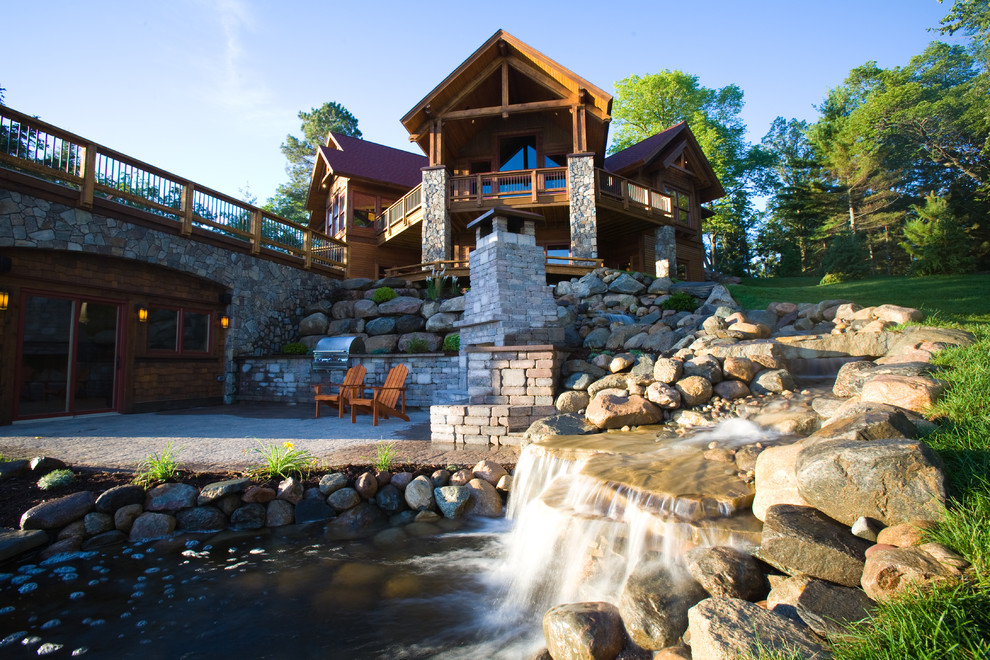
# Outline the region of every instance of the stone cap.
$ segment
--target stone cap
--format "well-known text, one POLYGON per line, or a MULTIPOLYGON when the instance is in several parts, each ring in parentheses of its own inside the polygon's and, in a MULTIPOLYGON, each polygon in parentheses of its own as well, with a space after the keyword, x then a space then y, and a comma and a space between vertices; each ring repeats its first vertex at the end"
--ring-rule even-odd
POLYGON ((541 214, 519 210, 508 207, 494 207, 466 225, 466 229, 477 227, 485 226, 490 229, 492 225, 494 217, 499 216, 504 217, 509 220, 518 220, 524 222, 545 223, 545 219, 541 214))

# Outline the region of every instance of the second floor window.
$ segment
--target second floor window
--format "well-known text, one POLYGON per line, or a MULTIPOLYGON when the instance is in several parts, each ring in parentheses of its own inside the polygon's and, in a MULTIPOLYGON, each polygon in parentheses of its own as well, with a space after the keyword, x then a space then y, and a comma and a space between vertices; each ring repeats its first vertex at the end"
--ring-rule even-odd
POLYGON ((667 187, 664 193, 671 197, 673 218, 675 223, 684 226, 691 226, 691 200, 689 194, 673 188, 667 187))

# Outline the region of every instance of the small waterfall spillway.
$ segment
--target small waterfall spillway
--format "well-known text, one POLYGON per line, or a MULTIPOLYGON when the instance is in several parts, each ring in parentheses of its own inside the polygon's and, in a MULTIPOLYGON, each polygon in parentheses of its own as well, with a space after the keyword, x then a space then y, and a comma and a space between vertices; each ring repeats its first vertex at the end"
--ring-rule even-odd
POLYGON ((540 621, 544 612, 559 603, 605 600, 617 605, 628 575, 643 561, 662 561, 676 568, 686 551, 697 546, 729 545, 742 549, 759 545, 762 524, 750 512, 754 489, 732 459, 733 449, 773 439, 774 433, 737 418, 686 437, 658 434, 656 429, 577 436, 555 436, 525 447, 518 463, 508 513, 513 525, 506 539, 504 559, 497 572, 505 594, 495 615, 506 627, 521 621, 540 621))

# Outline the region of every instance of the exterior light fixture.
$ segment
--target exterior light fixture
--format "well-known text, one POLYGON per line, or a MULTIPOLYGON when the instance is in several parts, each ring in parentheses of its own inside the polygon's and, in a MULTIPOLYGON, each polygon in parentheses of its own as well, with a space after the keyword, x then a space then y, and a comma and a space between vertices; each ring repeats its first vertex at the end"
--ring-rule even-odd
POLYGON ((136 308, 138 321, 142 323, 147 322, 149 312, 147 307, 143 305, 137 305, 136 308))
POLYGON ((6 311, 8 307, 9 299, 9 295, 7 291, 0 291, 0 311, 6 311))
POLYGON ((220 316, 220 322, 221 328, 225 330, 229 328, 230 320, 228 316, 225 314, 220 316))

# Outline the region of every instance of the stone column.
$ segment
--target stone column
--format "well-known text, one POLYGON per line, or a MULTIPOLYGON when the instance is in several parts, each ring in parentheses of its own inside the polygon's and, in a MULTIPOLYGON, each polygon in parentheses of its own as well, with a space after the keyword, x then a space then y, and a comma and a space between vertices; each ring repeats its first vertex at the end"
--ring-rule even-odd
POLYGON ((568 154, 568 181, 571 257, 597 258, 597 233, 594 154, 587 153, 568 154))
POLYGON ((452 256, 452 231, 447 203, 448 171, 444 166, 423 168, 422 199, 423 208, 422 231, 422 262, 449 260, 452 256))
POLYGON ((656 277, 671 277, 676 265, 676 245, 675 230, 673 226, 666 225, 655 229, 655 257, 656 277))

